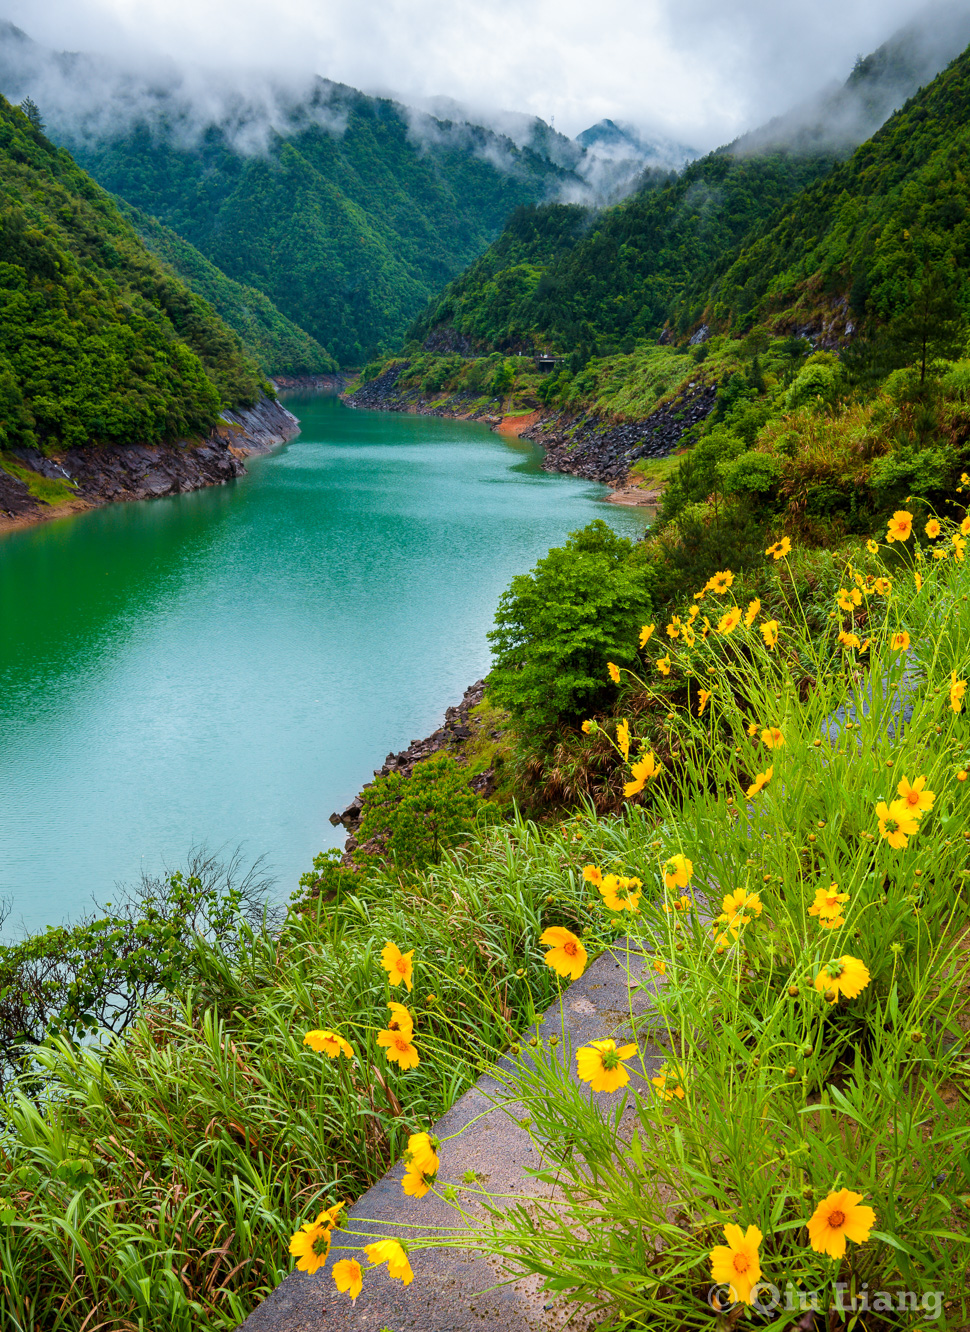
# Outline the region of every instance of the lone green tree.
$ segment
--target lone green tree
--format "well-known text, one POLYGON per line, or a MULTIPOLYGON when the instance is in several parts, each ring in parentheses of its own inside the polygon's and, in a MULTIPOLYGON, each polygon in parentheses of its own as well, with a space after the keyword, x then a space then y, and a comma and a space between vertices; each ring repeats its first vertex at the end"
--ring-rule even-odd
POLYGON ((45 129, 45 125, 43 121, 38 107, 31 97, 27 95, 20 104, 20 109, 27 118, 33 128, 39 132, 43 133, 45 129))
POLYGON ((890 323, 886 332, 886 348, 890 358, 897 366, 912 365, 919 367, 921 384, 925 383, 928 364, 937 359, 955 359, 965 351, 967 338, 967 323, 965 311, 959 298, 957 276, 940 267, 926 267, 918 281, 906 306, 890 323))

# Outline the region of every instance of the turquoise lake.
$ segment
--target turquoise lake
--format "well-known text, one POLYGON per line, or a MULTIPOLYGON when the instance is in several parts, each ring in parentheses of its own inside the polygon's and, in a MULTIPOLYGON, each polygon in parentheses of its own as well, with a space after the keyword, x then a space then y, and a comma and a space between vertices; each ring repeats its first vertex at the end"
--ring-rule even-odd
POLYGON ((388 754, 437 728, 447 707, 489 669, 487 634, 501 591, 569 532, 600 516, 626 536, 643 532, 644 514, 604 503, 605 487, 540 471, 541 451, 524 442, 503 440, 481 425, 398 414, 353 412, 331 396, 289 397, 303 427, 300 437, 271 455, 248 460, 248 475, 230 484, 164 500, 116 505, 0 536, 0 895, 11 902, 4 937, 68 920, 144 870, 178 867, 194 844, 265 856, 284 901, 317 851, 344 841, 327 816, 347 804, 388 754))

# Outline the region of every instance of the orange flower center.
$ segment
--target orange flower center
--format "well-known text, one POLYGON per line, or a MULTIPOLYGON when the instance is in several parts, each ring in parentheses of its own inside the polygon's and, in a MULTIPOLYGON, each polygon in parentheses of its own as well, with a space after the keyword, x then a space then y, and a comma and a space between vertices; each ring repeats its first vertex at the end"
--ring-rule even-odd
POLYGON ((733 1258, 733 1265, 735 1272, 741 1275, 749 1271, 750 1263, 748 1256, 743 1253, 736 1253, 733 1258))
POLYGON ((394 1043, 396 1048, 400 1053, 404 1053, 408 1051, 410 1047, 408 1039, 402 1036, 397 1036, 394 1043))
POLYGON ((907 804, 911 806, 915 806, 919 804, 919 793, 914 790, 910 790, 904 798, 907 804))
POLYGON ((829 1214, 828 1221, 829 1228, 840 1229, 845 1223, 846 1218, 842 1211, 836 1210, 829 1214))
POLYGON ((570 940, 563 943, 563 950, 569 957, 577 957, 577 945, 574 941, 570 940))
POLYGON ((400 958, 395 961, 395 969, 402 975, 406 974, 407 968, 407 964, 403 958, 400 958))

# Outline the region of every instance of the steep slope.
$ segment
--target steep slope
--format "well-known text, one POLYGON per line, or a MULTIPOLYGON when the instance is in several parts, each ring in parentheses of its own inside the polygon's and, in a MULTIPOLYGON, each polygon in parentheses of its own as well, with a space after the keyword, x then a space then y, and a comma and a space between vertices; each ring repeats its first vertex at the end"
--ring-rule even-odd
POLYGON ((148 215, 122 202, 119 207, 135 228, 149 250, 170 266, 188 286, 209 302, 220 316, 239 336, 245 349, 268 375, 314 375, 337 370, 337 363, 317 341, 282 314, 262 292, 231 279, 176 233, 148 215))
POLYGON ((107 189, 172 229, 232 278, 262 291, 279 310, 345 363, 355 363, 377 344, 395 340, 431 296, 487 247, 515 206, 554 196, 565 181, 583 189, 578 177, 546 155, 481 126, 448 122, 319 78, 298 86, 265 80, 251 91, 213 76, 189 88, 180 70, 130 71, 96 58, 49 53, 9 26, 0 29, 0 88, 11 98, 33 97, 54 136, 107 189))
POLYGON ((0 445, 70 446, 97 442, 148 442, 209 431, 224 407, 254 404, 264 386, 261 374, 211 307, 150 255, 111 199, 61 150, 56 149, 20 110, 0 97, 0 445))
MULTIPOLYGON (((632 349, 638 339, 655 339, 673 315, 676 334, 695 329, 706 304, 705 293, 724 271, 724 260, 819 179, 826 177, 852 147, 970 41, 970 15, 949 6, 939 8, 936 28, 905 29, 856 67, 844 87, 693 163, 675 178, 650 177, 636 195, 613 207, 587 216, 584 236, 580 219, 554 208, 540 210, 530 222, 532 241, 524 236, 520 219, 467 271, 449 285, 412 327, 412 336, 423 339, 436 328, 453 328, 487 348, 515 349, 535 343, 586 356, 632 349)), ((806 221, 800 199, 796 216, 806 221)))

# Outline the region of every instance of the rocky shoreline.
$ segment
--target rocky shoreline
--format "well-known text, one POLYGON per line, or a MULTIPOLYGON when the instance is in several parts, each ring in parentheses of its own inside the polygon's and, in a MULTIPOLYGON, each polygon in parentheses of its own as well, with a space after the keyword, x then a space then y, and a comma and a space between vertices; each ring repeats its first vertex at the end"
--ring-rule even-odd
POLYGON ((299 434, 299 421, 279 402, 265 396, 251 408, 225 411, 213 431, 202 442, 183 440, 154 445, 137 445, 71 449, 50 458, 33 449, 12 450, 11 459, 19 468, 71 485, 77 498, 54 505, 32 495, 26 482, 0 468, 0 530, 27 525, 114 502, 158 498, 225 483, 245 472, 243 457, 268 451, 299 434))
MULTIPOLYGON (((380 769, 374 770, 375 778, 397 773, 405 777, 410 776, 416 764, 439 753, 448 752, 461 762, 466 748, 476 733, 475 719, 470 716, 472 710, 480 705, 485 695, 485 679, 480 679, 466 690, 460 703, 446 709, 444 724, 424 739, 412 741, 408 748, 397 753, 389 753, 380 769)), ((341 812, 331 813, 329 820, 333 826, 343 826, 349 834, 345 844, 345 859, 360 847, 357 836, 363 809, 363 791, 341 812)), ((494 778, 490 769, 473 777, 469 784, 476 793, 487 798, 494 788, 494 778)), ((362 849, 368 851, 378 849, 366 844, 362 849)), ((494 732, 492 738, 498 738, 499 732, 494 732)))
POLYGON ((504 429, 500 398, 482 405, 481 399, 467 392, 429 403, 419 389, 399 391, 396 383, 409 366, 406 362, 392 368, 342 399, 351 407, 481 421, 500 433, 513 433, 540 445, 545 451, 542 469, 573 475, 611 486, 617 503, 655 503, 657 493, 638 490, 637 479, 629 473, 638 460, 664 458, 678 449, 686 432, 707 417, 716 405, 717 384, 691 383, 684 394, 639 421, 618 422, 592 412, 556 413, 540 416, 537 412, 513 419, 522 421, 522 429, 504 429))

